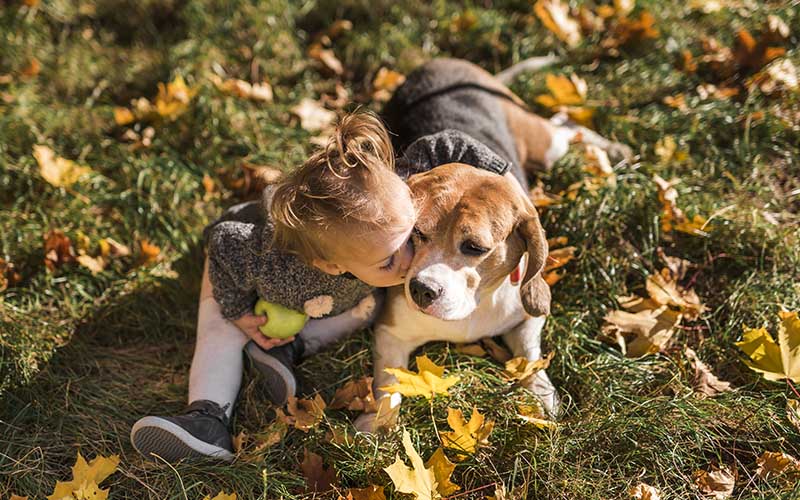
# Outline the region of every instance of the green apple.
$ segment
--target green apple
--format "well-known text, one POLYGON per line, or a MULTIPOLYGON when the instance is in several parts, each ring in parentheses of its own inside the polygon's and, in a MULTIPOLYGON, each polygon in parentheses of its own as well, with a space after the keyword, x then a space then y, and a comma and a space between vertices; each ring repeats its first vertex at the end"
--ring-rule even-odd
POLYGON ((256 315, 262 315, 266 313, 268 319, 267 323, 258 328, 266 337, 281 339, 290 337, 298 333, 304 326, 308 319, 306 314, 293 310, 278 304, 273 303, 260 299, 256 304, 254 311, 256 315))

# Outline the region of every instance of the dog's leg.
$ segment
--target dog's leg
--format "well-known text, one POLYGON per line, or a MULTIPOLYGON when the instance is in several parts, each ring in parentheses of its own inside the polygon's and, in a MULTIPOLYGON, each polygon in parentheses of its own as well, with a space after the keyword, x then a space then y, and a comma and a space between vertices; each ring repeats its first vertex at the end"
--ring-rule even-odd
MULTIPOLYGON (((376 328, 374 348, 374 369, 373 390, 374 396, 381 410, 387 410, 395 408, 400 404, 402 397, 399 393, 389 394, 379 388, 396 383, 397 379, 385 371, 386 368, 407 368, 410 355, 419 345, 415 343, 410 343, 392 334, 391 328, 385 325, 379 324, 376 328)), ((378 413, 364 413, 357 418, 353 425, 361 432, 375 432, 378 413)))
MULTIPOLYGON (((511 349, 514 356, 522 356, 532 361, 542 358, 540 343, 542 329, 546 319, 545 315, 527 319, 503 336, 506 343, 511 349)), ((542 370, 530 378, 526 386, 541 400, 543 407, 547 414, 553 418, 557 417, 559 406, 559 400, 557 391, 544 370, 542 370)))
POLYGON ((568 144, 577 140, 588 145, 593 145, 606 151, 612 159, 622 160, 620 159, 630 160, 632 156, 632 151, 630 147, 624 144, 608 140, 596 132, 572 121, 566 113, 558 113, 550 118, 550 122, 556 127, 562 137, 567 138, 568 144))

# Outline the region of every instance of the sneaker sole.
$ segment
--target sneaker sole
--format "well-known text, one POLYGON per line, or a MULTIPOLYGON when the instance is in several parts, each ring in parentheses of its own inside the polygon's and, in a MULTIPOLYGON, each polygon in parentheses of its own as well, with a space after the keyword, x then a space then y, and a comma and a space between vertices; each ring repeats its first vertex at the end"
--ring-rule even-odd
POLYGON ((162 418, 154 417, 144 417, 135 423, 131 431, 131 441, 135 449, 148 459, 155 459, 154 455, 158 456, 171 463, 184 459, 216 458, 227 462, 233 461, 235 455, 223 448, 201 441, 179 426, 162 418))
POLYGON ((259 371, 267 380, 267 391, 272 402, 277 405, 282 406, 287 403, 288 397, 296 395, 297 385, 295 377, 291 370, 278 360, 265 352, 255 344, 251 342, 246 346, 246 351, 253 361, 259 371), (280 395, 275 393, 274 387, 283 384, 286 388, 285 394, 280 395), (261 369, 267 366, 270 370, 261 369))

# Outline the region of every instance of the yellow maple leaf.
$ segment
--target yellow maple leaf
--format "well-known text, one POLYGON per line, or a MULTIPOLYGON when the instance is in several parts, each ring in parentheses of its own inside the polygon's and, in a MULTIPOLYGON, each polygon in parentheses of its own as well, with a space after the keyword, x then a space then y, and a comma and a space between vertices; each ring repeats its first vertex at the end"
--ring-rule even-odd
POLYGON ((544 417, 544 414, 540 407, 532 405, 522 404, 518 404, 517 407, 518 417, 527 423, 531 424, 540 429, 553 429, 557 428, 557 423, 544 417))
POLYGON ((578 105, 584 102, 586 94, 586 82, 573 74, 571 77, 560 75, 546 74, 546 86, 552 95, 541 95, 536 98, 536 101, 545 106, 553 108, 563 105, 578 105))
POLYGON ((755 371, 762 373, 767 380, 778 381, 788 379, 800 383, 800 320, 797 312, 779 311, 779 316, 781 320, 778 330, 778 344, 765 328, 751 329, 745 328, 742 340, 735 344, 751 359, 744 361, 746 365, 755 371))
POLYGON ((490 420, 486 421, 484 416, 474 407, 469 423, 465 420, 462 411, 456 409, 448 408, 448 415, 447 422, 454 431, 441 433, 442 442, 445 447, 458 451, 461 456, 465 458, 465 454, 474 454, 478 446, 488 444, 488 438, 494 426, 494 421, 490 420))
POLYGON ((417 362, 418 373, 414 373, 406 369, 400 368, 388 368, 384 370, 397 378, 399 383, 379 388, 390 393, 399 393, 405 396, 424 396, 429 399, 436 394, 448 394, 448 388, 458 382, 460 378, 454 375, 443 379, 444 367, 434 364, 427 356, 423 355, 416 358, 417 362))
POLYGON ((455 467, 446 457, 440 447, 431 457, 427 463, 423 463, 422 459, 413 446, 408 431, 404 429, 402 441, 405 451, 412 464, 410 469, 397 454, 395 463, 383 469, 391 479, 397 492, 413 494, 417 500, 435 500, 456 491, 461 488, 450 481, 450 477, 455 467))
POLYGON ((72 467, 73 479, 66 482, 58 481, 52 494, 46 498, 50 500, 79 500, 83 499, 102 500, 108 498, 108 490, 99 489, 98 485, 115 471, 119 463, 119 455, 113 455, 109 457, 98 456, 87 463, 83 456, 78 451, 76 462, 72 467))
POLYGON ((75 183, 83 176, 92 172, 91 167, 80 165, 73 161, 57 156, 51 148, 43 145, 35 145, 33 154, 39 166, 41 176, 50 184, 57 187, 68 187, 75 183))

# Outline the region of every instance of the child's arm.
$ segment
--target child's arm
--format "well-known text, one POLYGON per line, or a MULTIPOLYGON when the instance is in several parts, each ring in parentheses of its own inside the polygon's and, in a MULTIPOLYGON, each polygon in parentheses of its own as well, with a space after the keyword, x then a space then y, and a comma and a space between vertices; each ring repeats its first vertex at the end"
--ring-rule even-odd
POLYGON ((252 313, 257 297, 254 286, 248 278, 249 274, 246 269, 250 265, 249 258, 250 254, 239 239, 242 233, 221 224, 214 228, 209 236, 208 247, 208 257, 205 262, 201 292, 201 300, 207 296, 212 296, 220 305, 220 309, 224 318, 232 323, 263 349, 267 350, 292 341, 294 337, 283 339, 274 339, 264 336, 257 328, 268 321, 267 315, 256 315, 252 313))

